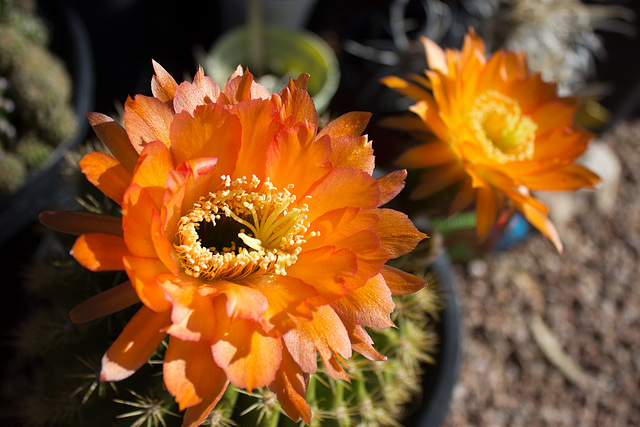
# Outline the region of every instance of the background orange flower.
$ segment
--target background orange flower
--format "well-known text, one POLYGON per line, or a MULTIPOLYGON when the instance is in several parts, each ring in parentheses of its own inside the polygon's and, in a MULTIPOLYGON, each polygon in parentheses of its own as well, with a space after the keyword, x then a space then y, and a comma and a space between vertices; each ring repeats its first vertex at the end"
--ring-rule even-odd
POLYGON ((462 50, 442 49, 431 40, 423 39, 429 66, 424 75, 411 75, 406 80, 393 76, 383 79, 384 84, 416 100, 410 109, 414 116, 392 118, 386 122, 391 126, 416 133, 423 140, 421 144, 408 150, 397 159, 396 165, 407 168, 425 169, 410 196, 414 199, 423 199, 457 183, 457 194, 450 207, 450 213, 458 212, 475 202, 477 218, 477 235, 480 242, 487 238, 499 213, 506 208, 518 210, 561 251, 562 244, 554 226, 548 218, 548 209, 532 195, 532 191, 569 191, 584 187, 593 188, 600 178, 574 161, 584 152, 592 135, 574 126, 573 121, 577 99, 557 97, 555 85, 543 82, 539 74, 529 74, 524 54, 499 50, 487 59, 484 43, 471 28, 465 38, 462 50))
POLYGON ((309 375, 316 371, 318 354, 331 377, 349 380, 340 363, 357 351, 371 359, 384 360, 363 328, 385 328, 393 325, 389 317, 394 307, 391 294, 407 294, 422 288, 423 280, 384 264, 412 250, 424 237, 403 213, 381 207, 402 189, 406 171, 398 171, 377 179, 372 177, 374 162, 371 140, 362 135, 370 114, 354 112, 341 116, 318 132, 317 112, 306 90, 307 75, 299 77, 278 94, 271 95, 239 67, 222 90, 199 69, 193 81, 179 84, 156 62, 152 83, 153 97, 139 95, 125 103, 124 128, 104 114, 88 113, 91 125, 112 154, 93 151, 79 162, 87 178, 122 208, 122 218, 75 213, 43 213, 41 220, 54 228, 79 235, 71 251, 76 260, 92 271, 125 270, 130 280, 83 303, 71 312, 73 321, 86 321, 141 301, 143 305, 102 358, 101 380, 115 382, 134 374, 169 334, 163 372, 165 386, 185 412, 184 425, 198 425, 218 402, 229 383, 248 390, 269 386, 289 416, 310 423, 311 411, 304 398, 309 375))

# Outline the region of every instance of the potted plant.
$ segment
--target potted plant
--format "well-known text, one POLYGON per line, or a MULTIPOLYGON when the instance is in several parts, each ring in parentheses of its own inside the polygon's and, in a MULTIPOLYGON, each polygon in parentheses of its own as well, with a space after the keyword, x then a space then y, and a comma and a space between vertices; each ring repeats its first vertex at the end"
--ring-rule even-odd
POLYGON ((0 241, 4 242, 36 217, 38 212, 53 200, 64 200, 56 172, 65 150, 77 146, 84 138, 88 129, 84 115, 93 103, 93 66, 90 45, 82 22, 64 0, 56 0, 42 5, 41 15, 31 2, 3 1, 0 5, 0 37, 2 41, 0 49, 0 126, 2 130, 0 134, 0 220, 5 225, 0 232, 0 241))
MULTIPOLYGON (((277 13, 263 14, 263 6, 276 6, 269 3, 263 5, 261 1, 252 1, 247 3, 245 25, 241 25, 220 36, 206 55, 200 55, 199 62, 218 84, 224 84, 228 76, 240 65, 247 67, 255 74, 259 82, 272 92, 281 90, 288 82, 289 78, 295 78, 303 73, 309 74, 308 90, 313 98, 318 112, 322 113, 328 106, 338 87, 340 79, 340 71, 337 59, 330 46, 321 38, 312 32, 292 25, 288 26, 272 19, 277 13)), ((286 13, 288 1, 275 3, 282 11, 281 16, 286 13)))

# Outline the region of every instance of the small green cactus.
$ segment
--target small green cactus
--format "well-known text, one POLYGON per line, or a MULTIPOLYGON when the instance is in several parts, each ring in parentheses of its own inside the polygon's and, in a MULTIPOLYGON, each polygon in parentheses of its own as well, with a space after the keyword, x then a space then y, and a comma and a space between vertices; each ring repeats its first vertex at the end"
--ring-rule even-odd
MULTIPOLYGON (((15 164, 17 159, 24 162, 21 169, 28 172, 37 170, 39 166, 45 163, 49 155, 57 145, 72 138, 77 128, 77 118, 71 102, 73 91, 71 78, 61 59, 49 51, 47 47, 50 40, 50 34, 43 20, 34 13, 35 3, 27 1, 0 0, 0 144, 7 153, 18 154, 11 157, 11 172, 17 170, 15 164), (24 139, 37 138, 48 145, 30 143, 25 145, 20 142, 24 139)), ((11 185, 0 185, 0 194, 12 192, 19 188, 26 175, 13 173, 11 177, 22 176, 22 181, 11 181, 11 185)))
POLYGON ((16 29, 0 21, 0 73, 6 74, 10 70, 15 58, 20 56, 25 51, 25 47, 28 43, 28 40, 16 29))
POLYGON ((0 75, 0 146, 6 149, 12 141, 14 141, 16 137, 16 130, 10 120, 10 115, 15 109, 15 105, 12 99, 7 95, 8 80, 0 75))
POLYGON ((34 134, 27 134, 18 140, 16 147, 16 154, 22 159, 28 170, 35 170, 45 164, 53 150, 51 146, 34 134))
POLYGON ((44 131, 51 122, 51 117, 57 109, 69 103, 72 92, 72 83, 62 61, 49 52, 46 48, 27 42, 29 46, 20 56, 14 59, 9 77, 13 96, 17 109, 21 113, 21 117, 26 123, 44 131))
POLYGON ((44 21, 38 16, 33 14, 33 10, 18 10, 13 11, 7 18, 7 21, 10 26, 16 29, 30 41, 40 46, 47 46, 50 42, 50 33, 44 21))
POLYGON ((9 193, 15 191, 23 182, 26 177, 27 171, 25 165, 17 155, 9 152, 0 153, 0 193, 9 193))

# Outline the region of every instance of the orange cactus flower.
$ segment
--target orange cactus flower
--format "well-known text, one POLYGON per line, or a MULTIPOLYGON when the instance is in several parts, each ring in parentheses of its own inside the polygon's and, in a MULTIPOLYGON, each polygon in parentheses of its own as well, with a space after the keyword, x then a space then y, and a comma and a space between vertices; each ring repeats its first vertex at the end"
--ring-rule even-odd
POLYGON ((573 162, 583 152, 593 135, 572 125, 577 99, 557 97, 555 85, 543 82, 540 75, 529 73, 524 54, 499 50, 487 59, 484 43, 471 28, 465 37, 462 50, 441 49, 434 41, 422 39, 430 69, 424 75, 410 75, 407 80, 394 76, 383 78, 384 84, 418 101, 410 107, 413 116, 389 118, 388 125, 417 133, 424 142, 404 152, 395 162, 399 167, 427 169, 410 195, 414 200, 425 198, 458 182, 459 190, 450 207, 450 213, 457 212, 476 202, 477 230, 478 241, 485 241, 503 208, 516 208, 562 252, 562 245, 556 229, 548 217, 548 208, 532 195, 532 191, 567 191, 585 187, 592 188, 600 179, 587 169, 573 162))
POLYGON ((119 381, 133 374, 169 335, 163 366, 164 384, 185 413, 184 426, 200 425, 219 400, 229 383, 248 390, 267 386, 276 394, 285 412, 293 419, 312 420, 305 396, 309 375, 316 371, 318 353, 327 372, 334 378, 349 380, 339 361, 350 358, 354 350, 371 359, 383 360, 363 327, 382 328, 392 326, 389 315, 394 307, 391 295, 413 293, 425 285, 422 279, 384 264, 389 260, 408 253, 425 237, 403 213, 381 207, 402 189, 406 171, 398 171, 373 179, 374 160, 371 142, 362 133, 371 115, 357 112, 342 115, 318 132, 318 114, 306 89, 308 76, 304 74, 273 96, 239 67, 221 90, 200 68, 193 81, 179 84, 156 62, 151 97, 139 95, 125 102, 124 128, 112 119, 96 112, 87 114, 92 127, 113 155, 102 152, 89 153, 79 162, 85 177, 122 208, 121 219, 85 213, 44 212, 40 220, 52 228, 79 235, 71 252, 78 262, 91 271, 125 270, 130 280, 79 305, 71 313, 72 321, 87 321, 141 301, 143 305, 103 356, 100 378, 104 381, 119 381))

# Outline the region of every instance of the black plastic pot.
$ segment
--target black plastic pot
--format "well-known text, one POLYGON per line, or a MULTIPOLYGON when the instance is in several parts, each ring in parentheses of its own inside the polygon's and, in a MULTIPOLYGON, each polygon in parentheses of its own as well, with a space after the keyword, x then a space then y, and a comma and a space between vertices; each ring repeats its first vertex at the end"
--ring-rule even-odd
POLYGON ((40 2, 45 16, 52 25, 52 48, 65 62, 74 82, 73 101, 77 118, 78 127, 72 139, 57 146, 44 166, 37 171, 29 175, 23 185, 13 193, 0 197, 0 245, 4 243, 35 219, 40 211, 64 205, 65 200, 73 197, 66 192, 58 172, 65 152, 78 146, 87 137, 89 126, 84 113, 93 109, 95 76, 92 49, 84 24, 75 11, 65 0, 49 0, 40 2))
POLYGON ((443 252, 439 255, 431 266, 436 275, 446 306, 440 314, 441 318, 436 328, 440 341, 439 350, 435 358, 437 363, 430 365, 426 365, 422 380, 423 388, 421 397, 409 408, 410 414, 402 424, 408 427, 437 427, 441 425, 445 418, 448 411, 454 387, 457 380, 459 367, 461 359, 461 316, 455 286, 455 279, 451 263, 447 254, 443 252))

